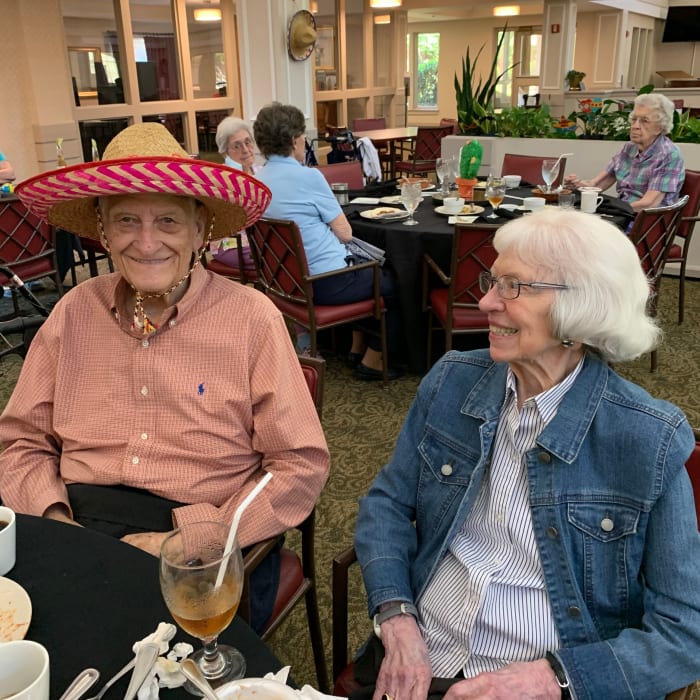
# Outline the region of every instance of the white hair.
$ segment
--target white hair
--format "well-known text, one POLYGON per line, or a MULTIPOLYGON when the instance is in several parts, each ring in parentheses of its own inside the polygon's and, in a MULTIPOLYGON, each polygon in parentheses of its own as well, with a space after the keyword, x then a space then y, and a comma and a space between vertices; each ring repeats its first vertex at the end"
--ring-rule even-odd
POLYGON ((637 96, 634 101, 634 106, 642 106, 646 107, 654 112, 655 118, 661 126, 663 133, 667 134, 670 133, 673 127, 673 117, 675 109, 672 101, 661 93, 652 92, 643 94, 637 96))
POLYGON ((244 120, 237 117, 230 116, 225 118, 218 124, 215 139, 219 153, 223 154, 227 153, 229 138, 241 130, 245 130, 253 141, 255 141, 251 126, 244 120))
POLYGON ((552 334, 557 338, 579 341, 611 363, 633 359, 655 348, 660 338, 660 330, 647 311, 650 288, 634 245, 621 230, 597 216, 572 210, 565 211, 549 206, 540 211, 509 222, 498 230, 494 239, 494 246, 499 254, 510 250, 523 262, 547 276, 542 280, 566 285, 570 288, 556 293, 551 312, 552 334))

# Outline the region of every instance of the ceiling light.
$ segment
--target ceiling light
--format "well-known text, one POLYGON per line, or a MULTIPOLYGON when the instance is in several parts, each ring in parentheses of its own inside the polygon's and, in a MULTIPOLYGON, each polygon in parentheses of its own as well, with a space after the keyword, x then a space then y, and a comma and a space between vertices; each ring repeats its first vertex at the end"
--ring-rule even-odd
POLYGON ((213 8, 207 7, 205 8, 200 8, 194 9, 194 20, 200 22, 214 22, 221 21, 222 17, 221 10, 218 8, 213 8))
POLYGON ((505 16, 515 16, 520 14, 520 5, 512 5, 510 6, 497 6, 493 8, 493 15, 502 17, 505 16))
POLYGON ((400 7, 402 4, 402 0, 370 0, 370 8, 380 9, 400 7))
POLYGON ((312 14, 317 14, 318 12, 318 2, 315 0, 311 0, 309 9, 312 14))
POLYGON ((374 15, 374 24, 381 25, 387 25, 391 23, 391 16, 387 14, 388 15, 374 15))

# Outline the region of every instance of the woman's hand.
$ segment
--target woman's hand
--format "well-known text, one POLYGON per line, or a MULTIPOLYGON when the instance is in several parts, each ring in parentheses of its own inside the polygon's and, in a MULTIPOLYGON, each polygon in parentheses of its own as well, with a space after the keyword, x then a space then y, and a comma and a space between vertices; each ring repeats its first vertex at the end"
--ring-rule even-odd
POLYGON ((380 700, 385 694, 392 700, 426 700, 432 676, 432 671, 427 649, 416 620, 411 615, 398 615, 383 622, 381 626, 382 640, 385 650, 385 654, 377 679, 373 700, 380 700))
POLYGON ((470 700, 474 699, 493 700, 510 700, 516 697, 522 700, 561 700, 561 691, 551 667, 544 658, 533 662, 519 662, 510 664, 494 672, 482 673, 475 677, 457 683, 450 687, 443 700, 470 700))

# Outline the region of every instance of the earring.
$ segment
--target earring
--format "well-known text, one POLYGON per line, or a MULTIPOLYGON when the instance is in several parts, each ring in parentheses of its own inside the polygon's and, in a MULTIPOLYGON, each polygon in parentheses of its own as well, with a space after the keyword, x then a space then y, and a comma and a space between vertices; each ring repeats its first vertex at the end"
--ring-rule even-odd
POLYGON ((565 339, 561 341, 561 345, 565 348, 569 348, 573 347, 574 343, 574 341, 569 339, 565 339))

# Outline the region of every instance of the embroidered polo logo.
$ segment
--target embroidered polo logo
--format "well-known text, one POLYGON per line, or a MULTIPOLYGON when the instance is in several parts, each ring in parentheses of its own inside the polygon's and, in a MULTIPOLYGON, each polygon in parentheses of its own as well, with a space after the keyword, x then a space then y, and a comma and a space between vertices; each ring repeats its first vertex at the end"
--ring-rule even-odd
POLYGON ((201 396, 203 395, 205 390, 204 385, 205 387, 204 383, 200 383, 198 386, 197 391, 198 395, 201 396))

